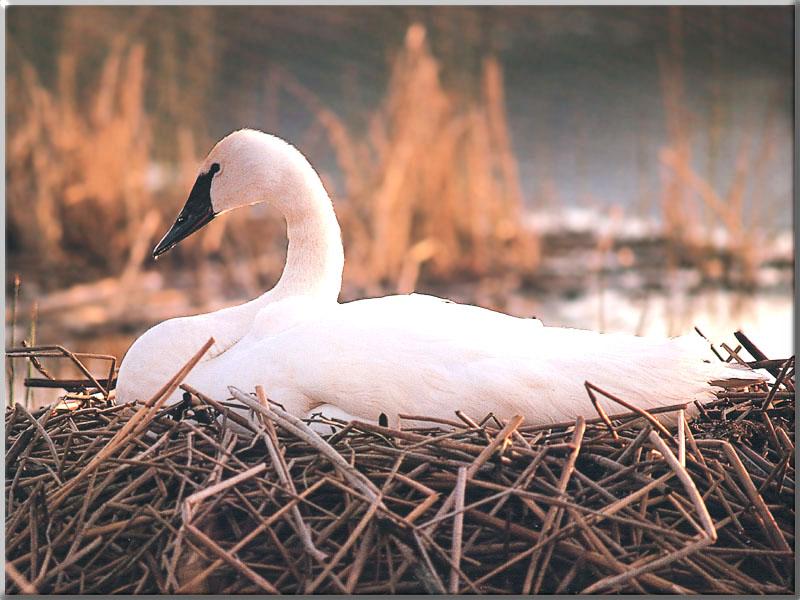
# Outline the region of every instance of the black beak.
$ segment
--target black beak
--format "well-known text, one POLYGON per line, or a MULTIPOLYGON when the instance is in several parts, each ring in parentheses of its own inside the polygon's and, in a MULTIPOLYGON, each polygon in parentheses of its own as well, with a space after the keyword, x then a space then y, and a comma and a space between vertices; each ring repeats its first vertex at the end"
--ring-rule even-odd
POLYGON ((215 214, 212 206, 210 192, 212 179, 219 167, 215 164, 208 173, 202 174, 198 177, 190 193, 188 200, 171 228, 153 250, 153 258, 157 258, 171 249, 188 236, 202 228, 214 218, 215 214))

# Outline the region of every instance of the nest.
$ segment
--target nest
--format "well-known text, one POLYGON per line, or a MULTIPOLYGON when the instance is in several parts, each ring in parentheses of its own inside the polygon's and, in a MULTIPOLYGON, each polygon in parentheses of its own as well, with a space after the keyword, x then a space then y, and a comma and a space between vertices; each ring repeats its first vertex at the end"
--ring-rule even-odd
MULTIPOLYGON (((235 399, 251 408, 250 419, 186 386, 185 403, 163 408, 159 400, 124 406, 90 395, 31 413, 19 404, 6 410, 6 568, 8 592, 67 594, 104 593, 635 593, 791 594, 794 590, 794 372, 791 360, 764 362, 774 372, 775 382, 747 392, 727 392, 687 424, 677 406, 669 428, 645 411, 544 426, 527 426, 520 417, 504 422, 490 415, 477 422, 458 412, 451 422, 414 416, 415 427, 394 429, 371 423, 351 422, 323 438, 259 394, 234 393, 235 399)), ((164 391, 180 384, 181 372, 164 391)))

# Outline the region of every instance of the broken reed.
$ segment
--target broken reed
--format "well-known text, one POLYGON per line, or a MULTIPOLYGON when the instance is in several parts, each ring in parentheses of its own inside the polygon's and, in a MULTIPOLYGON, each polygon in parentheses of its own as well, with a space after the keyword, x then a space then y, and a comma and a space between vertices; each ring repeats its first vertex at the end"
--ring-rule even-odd
MULTIPOLYGON (((21 405, 7 409, 6 538, 9 590, 48 593, 536 593, 790 593, 794 588, 794 363, 753 356, 775 375, 776 383, 726 394, 699 409, 698 418, 663 432, 652 415, 643 411, 560 424, 530 426, 518 418, 503 422, 490 415, 478 422, 457 410, 451 421, 406 414, 402 430, 353 421, 323 440, 260 393, 253 396, 232 388, 235 403, 211 399, 187 386, 184 403, 169 408, 160 405, 191 364, 146 405, 117 406, 88 398, 90 383, 83 398, 31 413, 21 405), (248 419, 241 410, 242 402, 252 410, 248 419)), ((589 383, 590 395, 611 396, 589 383)), ((680 406, 669 410, 683 423, 680 406)))

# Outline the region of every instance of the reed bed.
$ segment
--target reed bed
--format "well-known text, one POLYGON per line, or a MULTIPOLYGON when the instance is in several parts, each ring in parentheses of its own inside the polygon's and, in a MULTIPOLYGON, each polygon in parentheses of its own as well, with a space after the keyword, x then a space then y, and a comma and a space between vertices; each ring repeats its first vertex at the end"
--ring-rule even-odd
MULTIPOLYGON (((6 409, 6 574, 10 593, 581 593, 794 593, 794 407, 794 360, 768 360, 748 338, 736 332, 752 366, 771 371, 774 383, 723 393, 686 423, 682 405, 661 410, 669 419, 642 411, 608 415, 598 408, 599 418, 542 426, 526 425, 520 417, 503 422, 490 414, 476 421, 458 411, 447 421, 407 414, 398 430, 365 421, 343 425, 315 417, 331 434, 321 436, 268 400, 259 388, 252 394, 231 388, 232 399, 212 399, 185 385, 183 403, 164 407, 165 399, 200 358, 202 350, 153 399, 133 405, 115 405, 107 391, 113 381, 30 379, 29 385, 61 385, 70 390, 58 404, 30 412, 20 403, 6 409)), ((587 402, 613 396, 587 383, 587 402)), ((725 347, 728 360, 746 360, 743 350, 725 347)), ((43 350, 25 349, 32 358, 43 350)))
MULTIPOLYGON (((280 108, 300 109, 310 124, 305 132, 291 138, 317 165, 335 155, 343 188, 337 191, 334 178, 326 176, 342 225, 349 256, 345 284, 375 291, 411 291, 426 272, 445 280, 467 273, 485 275, 511 270, 534 272, 539 261, 537 236, 520 225, 523 200, 506 112, 503 73, 499 61, 489 54, 483 62, 474 94, 456 91, 442 83, 443 64, 429 50, 424 26, 414 23, 392 58, 385 97, 365 115, 366 128, 347 123, 286 69, 275 66, 263 74, 266 88, 275 100, 272 130, 279 134, 286 125, 280 118, 280 108)), ((155 88, 170 87, 146 60, 150 47, 121 33, 110 41, 107 56, 94 72, 79 73, 80 57, 66 51, 59 55, 53 90, 31 64, 24 62, 12 79, 14 110, 9 139, 9 221, 10 253, 16 265, 41 275, 46 288, 119 275, 119 296, 136 289, 131 283, 142 277, 147 250, 180 210, 211 141, 197 123, 179 122, 169 137, 159 130, 159 114, 147 103, 155 88), (30 255, 42 258, 35 265, 26 261, 30 255)), ((282 224, 274 219, 248 219, 244 212, 226 217, 176 251, 177 260, 196 268, 201 289, 208 281, 207 263, 223 263, 228 280, 215 283, 220 290, 230 285, 252 296, 280 274, 285 246, 282 224)), ((200 294, 218 295, 204 288, 200 294)))
POLYGON ((429 47, 426 28, 418 22, 408 27, 403 44, 392 59, 385 97, 366 120, 365 133, 356 134, 308 88, 287 71, 275 65, 267 75, 268 85, 277 100, 284 93, 308 112, 315 124, 309 130, 309 139, 325 138, 335 155, 345 185, 341 203, 336 203, 348 256, 344 277, 347 282, 376 293, 380 289, 408 293, 425 275, 438 280, 456 279, 465 274, 501 276, 510 271, 530 275, 539 266, 540 252, 538 235, 521 224, 524 203, 508 120, 502 67, 496 57, 488 54, 482 61, 473 94, 456 91, 442 82, 448 72, 429 47))
POLYGON ((719 88, 715 87, 708 132, 710 166, 705 174, 693 168, 692 137, 698 127, 689 107, 684 62, 684 33, 679 7, 670 7, 667 31, 667 48, 657 54, 658 70, 661 85, 667 135, 666 144, 659 150, 659 160, 664 169, 660 203, 664 234, 671 244, 667 267, 673 270, 678 262, 687 262, 700 269, 705 277, 716 278, 723 267, 714 251, 713 233, 723 233, 733 273, 736 284, 744 288, 753 288, 756 284, 758 267, 764 260, 762 249, 770 234, 764 218, 768 212, 762 201, 747 202, 747 190, 763 188, 763 168, 774 152, 774 124, 777 106, 775 92, 767 103, 763 126, 751 136, 745 136, 737 143, 735 167, 729 181, 722 183, 714 181, 718 159, 722 114, 730 108, 720 99, 719 88))

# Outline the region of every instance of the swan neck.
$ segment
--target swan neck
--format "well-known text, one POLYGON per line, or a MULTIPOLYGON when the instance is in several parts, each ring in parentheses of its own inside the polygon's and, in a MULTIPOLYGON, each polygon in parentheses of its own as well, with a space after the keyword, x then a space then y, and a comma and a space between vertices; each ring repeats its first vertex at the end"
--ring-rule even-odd
POLYGON ((340 228, 333 209, 331 201, 320 182, 317 192, 306 196, 305 200, 299 200, 294 203, 293 210, 286 213, 288 245, 286 263, 282 276, 270 295, 274 299, 297 295, 313 296, 323 300, 336 301, 340 291, 344 259, 340 228))

